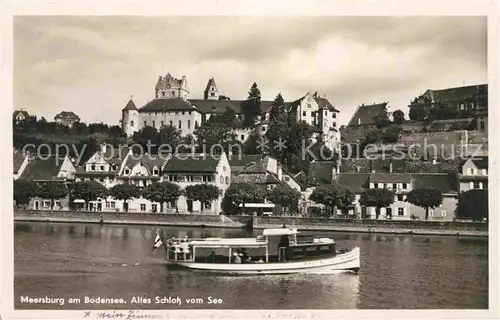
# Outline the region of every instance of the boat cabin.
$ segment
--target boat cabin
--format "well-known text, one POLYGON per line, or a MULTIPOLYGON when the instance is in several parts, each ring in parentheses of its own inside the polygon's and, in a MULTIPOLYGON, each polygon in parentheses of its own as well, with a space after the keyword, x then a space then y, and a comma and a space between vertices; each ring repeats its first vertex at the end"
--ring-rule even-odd
POLYGON ((335 256, 336 254, 335 241, 331 238, 314 237, 313 235, 301 234, 296 229, 288 228, 276 228, 274 229, 264 229, 262 234, 254 238, 212 238, 198 239, 176 238, 169 239, 166 246, 167 252, 167 259, 173 261, 188 261, 200 263, 271 263, 288 262, 318 259, 335 256))

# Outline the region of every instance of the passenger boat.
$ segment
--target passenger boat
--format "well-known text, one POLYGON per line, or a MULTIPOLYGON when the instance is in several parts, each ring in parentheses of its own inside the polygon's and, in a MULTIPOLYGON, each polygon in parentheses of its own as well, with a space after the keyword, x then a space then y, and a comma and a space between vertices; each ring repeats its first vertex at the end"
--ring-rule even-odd
POLYGON ((264 229, 261 235, 254 238, 205 238, 201 239, 183 238, 172 238, 161 241, 158 230, 155 242, 155 250, 161 242, 165 246, 167 261, 171 264, 195 271, 229 274, 277 274, 358 272, 360 265, 360 249, 356 247, 351 249, 337 250, 335 240, 330 237, 315 237, 311 235, 302 235, 295 228, 264 229), (269 242, 279 237, 279 241, 275 247, 271 247, 269 242), (275 248, 275 254, 269 253, 275 248))

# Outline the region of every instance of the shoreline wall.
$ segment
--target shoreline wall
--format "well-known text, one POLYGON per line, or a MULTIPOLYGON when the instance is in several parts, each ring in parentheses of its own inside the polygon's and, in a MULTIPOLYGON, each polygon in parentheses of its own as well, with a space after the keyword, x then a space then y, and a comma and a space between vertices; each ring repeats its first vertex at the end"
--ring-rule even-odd
MULTIPOLYGON (((254 229, 279 228, 285 224, 289 227, 295 226, 301 231, 319 231, 402 234, 469 236, 488 237, 488 224, 471 222, 401 221, 347 220, 319 218, 273 217, 254 217, 254 229)), ((252 218, 248 216, 232 216, 181 214, 124 213, 69 211, 50 211, 14 210, 14 221, 40 222, 85 223, 100 224, 102 215, 103 224, 115 224, 184 227, 236 228, 240 229, 252 218)))

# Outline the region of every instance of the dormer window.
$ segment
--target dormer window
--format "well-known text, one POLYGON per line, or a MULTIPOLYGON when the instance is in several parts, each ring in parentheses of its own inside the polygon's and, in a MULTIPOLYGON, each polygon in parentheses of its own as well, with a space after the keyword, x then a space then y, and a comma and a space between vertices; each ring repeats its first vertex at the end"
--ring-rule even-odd
POLYGON ((215 93, 213 92, 210 93, 211 96, 215 96, 215 93))
POLYGON ((155 167, 154 169, 153 167, 153 175, 158 175, 159 173, 159 169, 155 167))
POLYGON ((124 174, 127 175, 131 174, 130 173, 130 169, 129 168, 125 168, 124 170, 124 174))

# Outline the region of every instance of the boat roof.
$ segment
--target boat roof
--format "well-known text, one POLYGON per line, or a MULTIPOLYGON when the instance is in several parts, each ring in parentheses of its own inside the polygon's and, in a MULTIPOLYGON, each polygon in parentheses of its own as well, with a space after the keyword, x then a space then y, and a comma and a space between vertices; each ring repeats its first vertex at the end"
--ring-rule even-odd
POLYGON ((298 234, 299 233, 297 229, 295 228, 272 228, 268 229, 264 229, 263 231, 263 235, 266 236, 274 236, 287 235, 291 235, 298 234))
POLYGON ((255 238, 206 238, 208 239, 190 241, 190 244, 196 247, 201 248, 220 248, 239 247, 252 248, 267 247, 267 241, 259 241, 255 238))

